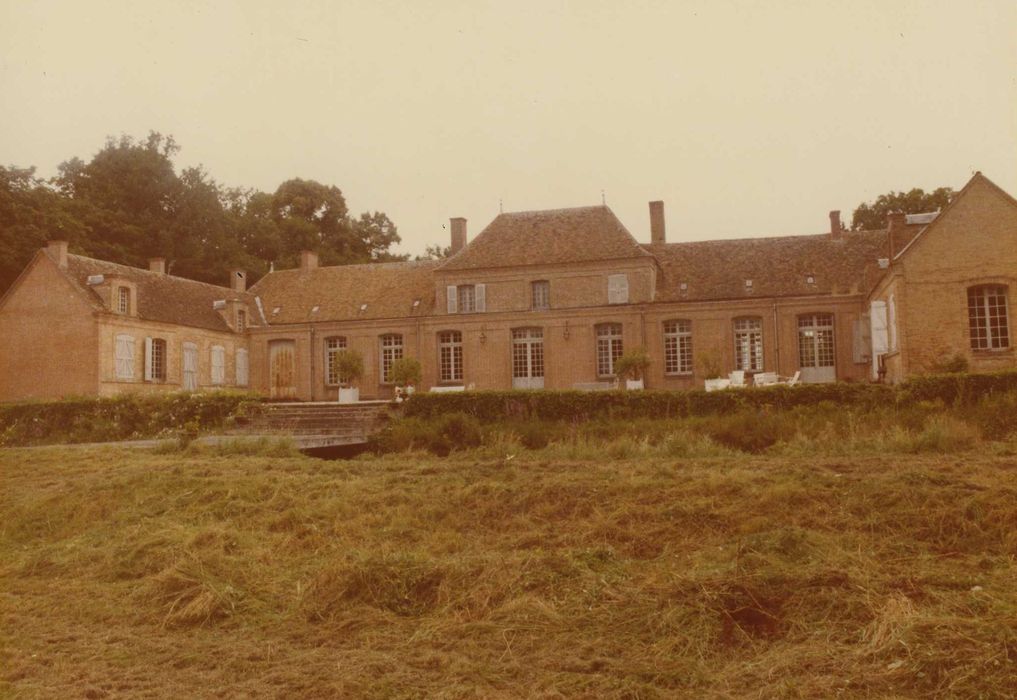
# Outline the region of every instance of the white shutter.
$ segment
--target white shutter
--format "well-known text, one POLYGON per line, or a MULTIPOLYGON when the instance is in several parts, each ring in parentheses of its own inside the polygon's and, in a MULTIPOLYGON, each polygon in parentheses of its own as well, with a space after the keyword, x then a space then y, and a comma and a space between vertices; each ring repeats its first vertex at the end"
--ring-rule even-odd
POLYGON ((447 313, 452 314, 457 313, 457 287, 453 285, 449 285, 447 288, 447 313))
POLYGON ((153 339, 150 337, 146 337, 144 342, 145 358, 144 381, 153 381, 153 339))
POLYGON ((622 304, 628 302, 628 280, 626 274, 616 274, 608 276, 608 304, 622 304))
POLYGON ((857 364, 866 364, 870 358, 871 342, 869 328, 869 320, 867 314, 862 317, 855 319, 853 323, 853 361, 857 364))
POLYGON ((192 391, 197 389, 197 346, 193 343, 183 343, 183 351, 184 389, 192 391))
POLYGON ((482 312, 486 311, 486 284, 475 284, 475 310, 478 312, 482 312))
POLYGON ((117 335, 115 339, 115 375, 117 379, 130 380, 134 378, 134 340, 133 336, 127 335, 117 335))
POLYGON ((247 386, 249 381, 248 356, 248 351, 244 349, 238 349, 236 355, 236 382, 238 386, 247 386))
POLYGON ((213 384, 223 384, 225 379, 225 352, 223 346, 213 346, 211 350, 211 378, 213 384))
POLYGON ((880 356, 886 353, 888 349, 887 316, 886 302, 881 301, 873 301, 870 307, 870 317, 872 352, 872 378, 878 378, 879 362, 880 356))

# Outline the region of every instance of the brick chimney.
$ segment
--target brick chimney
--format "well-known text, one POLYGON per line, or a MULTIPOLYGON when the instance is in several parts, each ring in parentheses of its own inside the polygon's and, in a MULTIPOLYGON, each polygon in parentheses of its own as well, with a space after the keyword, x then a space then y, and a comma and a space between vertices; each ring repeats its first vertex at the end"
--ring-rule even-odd
POLYGON ((316 269, 318 266, 318 255, 315 251, 303 250, 300 254, 300 269, 303 271, 308 271, 316 269))
POLYGON ((649 201, 651 240, 652 244, 662 244, 666 242, 665 230, 664 201, 649 201))
POLYGON ((47 242, 47 250, 54 259, 60 268, 66 268, 68 263, 68 242, 64 240, 56 240, 47 242))
POLYGON ((161 257, 149 258, 149 271, 162 275, 166 274, 165 258, 161 257))
POLYGON ((450 254, 453 255, 457 253, 465 247, 467 242, 467 219, 460 217, 450 218, 451 243, 450 254))
POLYGON ((892 260, 900 250, 903 233, 906 222, 906 214, 901 212, 894 212, 887 215, 887 224, 888 234, 887 238, 888 252, 888 257, 892 260))
POLYGON ((843 233, 839 210, 833 210, 829 212, 830 226, 830 235, 834 238, 840 237, 843 233))
POLYGON ((230 287, 235 292, 242 293, 246 291, 246 272, 243 270, 236 269, 231 271, 230 276, 230 287))

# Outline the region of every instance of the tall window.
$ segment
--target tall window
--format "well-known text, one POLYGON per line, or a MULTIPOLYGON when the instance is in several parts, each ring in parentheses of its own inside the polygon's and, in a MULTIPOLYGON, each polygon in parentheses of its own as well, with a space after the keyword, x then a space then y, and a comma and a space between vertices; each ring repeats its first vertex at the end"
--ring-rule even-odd
POLYGON ((392 364, 397 360, 403 358, 403 339, 401 334, 389 334, 381 337, 380 341, 381 347, 381 362, 380 366, 382 383, 391 383, 391 372, 392 364))
POLYGON ((1000 350, 1011 347, 1010 340, 1007 299, 1007 287, 1002 285, 984 285, 968 289, 968 305, 971 348, 977 350, 1000 350))
POLYGON ((457 288, 458 302, 458 313, 470 313, 476 311, 476 289, 474 285, 459 285, 457 288))
POLYGON ((672 320, 664 322, 664 347, 665 373, 669 375, 691 374, 693 370, 693 359, 691 321, 685 320, 672 320))
POLYGON ((326 337, 324 340, 324 351, 325 355, 324 360, 326 384, 330 386, 335 386, 344 383, 345 378, 340 375, 337 361, 339 353, 346 349, 347 342, 345 337, 326 337))
POLYGON ((531 281, 531 306, 532 310, 546 310, 550 309, 550 284, 548 280, 531 281))
POLYGON ((118 300, 117 307, 118 313, 127 315, 130 314, 130 288, 121 286, 117 288, 118 290, 118 300))
POLYGON ((439 348, 439 382, 461 382, 463 378, 463 356, 462 335, 460 331, 445 331, 438 334, 439 348))
POLYGON ((236 312, 236 329, 238 333, 242 333, 246 329, 247 323, 247 316, 246 311, 242 309, 238 309, 236 312))
POLYGON ((751 370, 755 371, 763 369, 763 355, 762 322, 760 317, 735 319, 734 324, 735 352, 735 364, 736 370, 751 370))
POLYGON ((544 374, 544 357, 543 332, 541 328, 512 329, 512 365, 513 387, 521 389, 538 389, 543 388, 544 374))
POLYGON ((167 353, 167 345, 165 339, 157 338, 145 338, 146 351, 145 370, 145 379, 148 381, 155 381, 160 382, 166 380, 167 353))
POLYGON ((834 328, 834 318, 832 314, 826 313, 818 313, 798 316, 798 331, 800 367, 805 368, 835 367, 834 328))
POLYGON ((187 391, 194 391, 198 389, 198 348, 196 344, 192 342, 184 342, 182 345, 183 377, 183 389, 187 391))
POLYGON ((216 345, 211 348, 211 382, 215 385, 220 385, 225 383, 225 350, 223 346, 216 345))
POLYGON ((249 382, 249 364, 248 351, 245 349, 238 349, 236 353, 235 363, 236 379, 237 386, 246 387, 249 382))
POLYGON ((115 375, 118 380, 134 380, 134 337, 130 335, 122 334, 115 337, 115 375))
POLYGON ((596 325, 596 348, 597 372, 599 377, 614 377, 614 362, 623 354, 622 325, 617 323, 609 323, 596 325))

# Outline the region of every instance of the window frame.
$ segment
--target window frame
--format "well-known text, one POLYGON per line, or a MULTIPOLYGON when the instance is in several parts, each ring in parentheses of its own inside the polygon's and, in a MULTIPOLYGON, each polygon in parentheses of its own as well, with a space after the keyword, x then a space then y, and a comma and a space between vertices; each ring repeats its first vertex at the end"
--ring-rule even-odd
POLYGON ((438 378, 439 384, 458 385, 464 383, 464 364, 463 333, 458 330, 449 329, 441 331, 436 334, 437 342, 438 378))
POLYGON ((331 387, 344 386, 343 379, 335 366, 336 358, 337 354, 348 349, 348 342, 346 336, 327 336, 323 338, 324 380, 325 386, 331 387), (335 343, 335 347, 330 347, 331 342, 335 343))
POLYGON ((389 333, 379 336, 379 383, 383 385, 391 385, 394 383, 391 378, 391 369, 392 365, 395 361, 404 357, 404 342, 402 333, 389 333))
POLYGON ((624 328, 621 322, 604 322, 594 325, 595 337, 595 357, 597 377, 603 379, 616 377, 614 367, 617 360, 624 352, 624 328), (608 369, 606 373, 602 370, 608 369))
POLYGON ((511 369, 513 381, 517 379, 545 379, 546 373, 545 350, 544 346, 545 336, 543 328, 537 326, 513 327, 510 332, 511 348, 511 369), (521 369, 525 369, 525 374, 520 373, 521 369))
POLYGON ((237 387, 248 387, 250 380, 249 353, 247 349, 241 348, 236 350, 235 359, 235 382, 237 387))
POLYGON ((456 303, 457 313, 476 313, 477 309, 476 296, 476 284, 464 284, 462 285, 456 285, 456 303))
POLYGON ((165 338, 152 337, 146 339, 146 350, 148 350, 145 357, 146 369, 146 375, 145 380, 154 383, 165 383, 167 380, 168 370, 168 344, 165 338))
POLYGON ((669 319, 662 322, 662 329, 664 352, 664 362, 665 376, 691 376, 694 372, 693 342, 692 323, 691 319, 669 319), (669 366, 676 366, 676 369, 669 369, 669 366), (670 365, 673 359, 675 365, 670 365))
POLYGON ((733 347, 735 358, 734 366, 736 371, 760 372, 765 370, 765 339, 763 329, 763 320, 761 316, 742 316, 732 319, 732 325, 734 342, 733 347), (746 336, 747 343, 744 354, 740 339, 746 336), (746 324, 751 323, 757 324, 752 328, 744 327, 740 328, 738 324, 746 324))
POLYGON ((124 315, 131 315, 131 288, 125 285, 117 285, 117 313, 124 315))
POLYGON ((531 311, 549 311, 551 306, 550 281, 545 279, 540 280, 533 280, 530 282, 531 300, 531 311), (543 296, 542 303, 538 303, 539 296, 543 296), (538 289, 542 291, 538 294, 538 289))
POLYGON ((969 345, 972 351, 978 353, 992 353, 1013 351, 1010 317, 1009 286, 1002 283, 986 283, 969 286, 966 291, 968 318, 968 329, 969 345))
POLYGON ((224 346, 217 344, 210 347, 210 383, 215 386, 222 386, 226 384, 226 350, 224 346), (217 365, 217 358, 219 358, 219 362, 217 365))
POLYGON ((836 315, 832 312, 809 312, 796 315, 796 327, 798 343, 798 368, 806 369, 837 368, 836 315), (810 355, 810 363, 806 362, 806 354, 810 355), (804 350, 811 344, 808 354, 804 350), (810 331, 815 335, 809 336, 810 331))

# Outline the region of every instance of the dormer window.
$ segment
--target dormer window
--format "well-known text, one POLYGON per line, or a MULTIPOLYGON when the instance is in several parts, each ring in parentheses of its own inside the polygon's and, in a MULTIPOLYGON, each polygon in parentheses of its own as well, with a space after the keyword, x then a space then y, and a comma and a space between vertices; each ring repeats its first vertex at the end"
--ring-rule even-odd
POLYGON ((125 286, 121 286, 117 288, 117 311, 119 314, 130 315, 130 288, 125 286))
POLYGON ((751 291, 753 287, 753 280, 751 279, 746 279, 744 282, 745 288, 747 291, 751 291))
POLYGON ((447 290, 447 313, 470 313, 486 311, 486 284, 471 284, 469 285, 448 285, 447 290))
POLYGON ((236 331, 239 333, 243 333, 247 326, 247 317, 246 310, 238 309, 236 313, 236 331))
POLYGON ((813 285, 817 282, 816 281, 815 275, 811 274, 807 274, 805 280, 807 285, 813 285))

